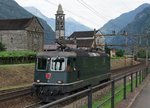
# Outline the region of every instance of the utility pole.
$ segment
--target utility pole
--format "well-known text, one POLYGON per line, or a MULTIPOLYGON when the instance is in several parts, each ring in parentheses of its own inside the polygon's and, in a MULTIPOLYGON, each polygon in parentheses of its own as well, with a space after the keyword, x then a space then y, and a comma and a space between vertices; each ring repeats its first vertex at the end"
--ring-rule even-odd
MULTIPOLYGON (((111 34, 107 34, 99 35, 97 36, 107 36, 105 37, 109 36, 120 36, 125 37, 125 41, 124 39, 125 44, 123 45, 98 45, 101 46, 120 46, 124 47, 124 58, 125 56, 124 63, 126 67, 127 65, 127 48, 128 46, 132 47, 133 45, 133 54, 132 52, 133 56, 134 56, 134 52, 135 52, 137 57, 138 53, 138 50, 140 46, 141 42, 141 36, 146 37, 146 47, 145 45, 146 49, 146 60, 145 60, 147 67, 148 65, 148 32, 146 36, 146 34, 139 34, 141 33, 135 34, 126 34, 128 33, 124 31, 124 33, 122 34, 113 34, 115 33, 111 34), (136 43, 136 45, 134 44, 132 45, 128 45, 128 41, 129 37, 127 36, 135 36, 137 37, 133 37, 131 38, 136 38, 136 41, 138 41, 133 43, 136 43), (134 49, 134 48, 138 48, 136 49, 134 49)), ((95 42, 96 40, 95 39, 95 37, 94 40, 95 40, 94 43, 95 46, 95 42)), ((133 65, 134 63, 134 58, 133 59, 133 65)), ((107 37, 109 38, 111 37, 107 37)))
POLYGON ((96 29, 94 29, 94 49, 96 49, 96 29))
POLYGON ((140 45, 139 46, 140 42, 140 39, 142 38, 138 37, 137 38, 137 42, 136 55, 137 59, 138 57, 138 52, 140 45))
POLYGON ((125 34, 125 49, 124 53, 125 57, 125 66, 127 65, 126 62, 127 62, 126 58, 127 59, 126 53, 127 49, 127 36, 125 32, 124 36, 125 34))
POLYGON ((134 58, 135 54, 134 56, 135 49, 134 51, 135 47, 134 45, 131 49, 133 50, 131 50, 132 52, 132 65, 134 65, 134 58))
POLYGON ((148 38, 149 40, 148 36, 148 32, 146 35, 146 66, 148 66, 148 38))

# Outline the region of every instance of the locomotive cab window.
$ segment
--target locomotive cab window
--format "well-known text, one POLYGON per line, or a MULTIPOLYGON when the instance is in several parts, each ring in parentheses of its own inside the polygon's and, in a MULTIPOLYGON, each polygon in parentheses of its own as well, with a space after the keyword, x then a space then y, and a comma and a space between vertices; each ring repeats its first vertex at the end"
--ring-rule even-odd
POLYGON ((52 58, 51 61, 51 67, 50 65, 51 71, 64 71, 65 69, 65 59, 61 57, 56 57, 58 58, 52 58))
POLYGON ((46 70, 47 60, 46 58, 38 58, 37 61, 37 69, 40 70, 46 70))

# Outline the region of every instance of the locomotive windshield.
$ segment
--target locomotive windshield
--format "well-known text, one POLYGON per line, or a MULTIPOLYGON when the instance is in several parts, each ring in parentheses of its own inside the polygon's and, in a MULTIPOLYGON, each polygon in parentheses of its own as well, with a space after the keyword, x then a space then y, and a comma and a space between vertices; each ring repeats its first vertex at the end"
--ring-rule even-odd
POLYGON ((50 65, 51 71, 64 71, 65 69, 65 59, 60 57, 56 57, 58 58, 51 58, 51 67, 50 65))
POLYGON ((37 61, 37 69, 40 70, 46 70, 47 60, 46 58, 38 58, 37 61))

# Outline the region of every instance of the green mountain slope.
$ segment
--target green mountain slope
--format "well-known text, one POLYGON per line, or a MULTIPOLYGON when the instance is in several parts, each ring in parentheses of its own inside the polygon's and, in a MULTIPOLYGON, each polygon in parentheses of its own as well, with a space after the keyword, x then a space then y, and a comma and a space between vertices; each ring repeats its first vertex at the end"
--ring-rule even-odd
MULTIPOLYGON (((28 18, 33 16, 33 15, 20 6, 13 0, 0 0, 0 19, 5 19, 20 18, 28 18)), ((44 28, 44 44, 47 44, 54 43, 55 34, 53 30, 52 31, 51 27, 46 23, 47 22, 39 18, 39 20, 41 24, 44 28)))
MULTIPOLYGON (((125 31, 129 34, 134 34, 141 33, 139 34, 144 33, 144 34, 148 33, 149 35, 149 45, 150 43, 150 6, 146 8, 135 16, 135 19, 121 30, 120 31, 119 33, 122 33, 122 31, 125 31)), ((115 44, 119 45, 118 44, 120 45, 125 44, 125 38, 123 37, 115 37, 111 40, 110 44, 115 44)), ((133 38, 134 37, 136 36, 132 36, 132 38, 131 37, 127 39, 128 41, 128 45, 134 45, 132 44, 136 45, 138 42, 138 38, 133 38)), ((141 43, 144 47, 146 42, 145 40, 145 37, 142 37, 141 39, 141 43)))
POLYGON ((123 30, 127 31, 129 33, 145 33, 149 31, 150 31, 150 7, 148 7, 143 10, 143 11, 136 15, 135 19, 125 27, 121 30, 123 30))
POLYGON ((116 30, 114 31, 119 32, 121 29, 134 20, 135 16, 140 12, 144 10, 142 9, 146 9, 145 8, 150 6, 150 4, 145 3, 141 5, 134 10, 131 11, 123 14, 116 18, 111 20, 108 22, 101 28, 100 29, 102 33, 107 34, 112 33, 112 31, 116 30))

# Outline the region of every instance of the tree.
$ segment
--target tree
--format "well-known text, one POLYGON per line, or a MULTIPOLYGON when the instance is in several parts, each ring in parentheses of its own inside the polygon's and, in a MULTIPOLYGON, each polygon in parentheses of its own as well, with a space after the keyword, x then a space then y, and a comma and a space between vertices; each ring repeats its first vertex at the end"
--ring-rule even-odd
POLYGON ((138 51, 138 57, 141 58, 146 58, 146 49, 144 48, 140 48, 138 51))
POLYGON ((116 54, 118 57, 123 57, 124 55, 124 51, 120 49, 117 49, 116 54))
POLYGON ((5 45, 0 42, 0 51, 5 51, 6 50, 5 45))

